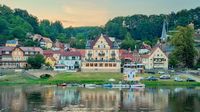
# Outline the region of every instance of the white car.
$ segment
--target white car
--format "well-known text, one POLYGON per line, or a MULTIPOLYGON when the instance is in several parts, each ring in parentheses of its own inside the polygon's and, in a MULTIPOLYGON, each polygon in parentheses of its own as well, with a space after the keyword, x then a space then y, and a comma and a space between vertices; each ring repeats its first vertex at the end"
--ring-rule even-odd
POLYGON ((160 79, 170 79, 171 76, 169 75, 162 75, 161 74, 160 79))
POLYGON ((165 74, 165 72, 163 71, 159 71, 158 74, 165 74))

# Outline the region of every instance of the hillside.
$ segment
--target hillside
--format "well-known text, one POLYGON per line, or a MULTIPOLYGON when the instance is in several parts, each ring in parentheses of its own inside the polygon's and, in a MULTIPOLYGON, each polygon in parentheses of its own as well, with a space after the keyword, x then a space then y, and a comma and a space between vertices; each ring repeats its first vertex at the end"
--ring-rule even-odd
POLYGON ((51 38, 54 42, 57 38, 62 42, 70 42, 73 47, 83 48, 87 39, 93 38, 101 33, 104 33, 111 37, 115 37, 122 40, 124 39, 127 32, 130 32, 131 37, 138 40, 143 40, 156 41, 158 37, 160 37, 161 33, 163 20, 166 20, 168 23, 168 30, 172 30, 179 25, 183 26, 187 25, 193 21, 195 28, 200 28, 200 7, 195 9, 187 10, 183 10, 176 13, 172 13, 167 15, 149 15, 151 16, 143 15, 136 15, 124 17, 117 17, 113 19, 108 21, 105 25, 105 27, 77 27, 73 28, 73 27, 64 28, 60 21, 52 22, 48 20, 43 20, 39 22, 38 18, 36 16, 29 14, 26 10, 18 9, 12 9, 4 5, 0 5, 0 44, 4 44, 6 40, 11 39, 18 38, 21 42, 22 45, 27 46, 34 46, 38 44, 27 38, 27 34, 39 34, 51 38), (72 37, 76 37, 75 39, 70 38, 72 37))

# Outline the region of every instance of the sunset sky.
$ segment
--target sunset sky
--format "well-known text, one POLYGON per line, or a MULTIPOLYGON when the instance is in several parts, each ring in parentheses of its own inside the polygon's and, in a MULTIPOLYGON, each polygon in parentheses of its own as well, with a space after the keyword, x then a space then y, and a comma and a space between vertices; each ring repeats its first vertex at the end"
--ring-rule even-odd
POLYGON ((94 26, 99 25, 97 26, 103 25, 110 19, 111 19, 117 16, 125 16, 137 14, 148 14, 146 15, 155 14, 168 14, 172 11, 176 12, 182 9, 188 9, 195 8, 199 6, 200 6, 200 0, 0 0, 0 3, 8 6, 12 8, 16 8, 25 9, 30 13, 36 16, 41 20, 42 19, 48 19, 51 21, 60 20, 63 24, 65 26, 94 26))

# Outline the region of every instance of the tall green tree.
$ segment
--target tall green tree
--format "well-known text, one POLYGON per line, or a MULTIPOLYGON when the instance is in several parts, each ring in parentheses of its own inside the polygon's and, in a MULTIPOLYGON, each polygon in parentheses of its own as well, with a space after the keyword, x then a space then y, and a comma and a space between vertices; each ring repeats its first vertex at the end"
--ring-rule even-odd
POLYGON ((125 38, 122 42, 120 47, 123 49, 127 49, 128 50, 130 48, 132 50, 136 49, 135 48, 136 43, 134 39, 132 38, 130 33, 128 32, 125 37, 125 38))
POLYGON ((197 52, 194 46, 194 38, 193 40, 194 35, 194 31, 191 27, 187 26, 185 27, 179 26, 176 28, 177 32, 173 34, 173 36, 171 40, 171 43, 174 47, 174 49, 172 53, 173 56, 172 57, 176 60, 178 61, 175 61, 179 63, 177 64, 183 67, 185 67, 192 68, 194 65, 194 61, 195 57, 197 54, 197 52))
POLYGON ((28 64, 31 65, 32 68, 35 69, 40 69, 43 64, 44 64, 45 60, 43 55, 39 54, 36 55, 32 57, 29 57, 27 61, 28 64))

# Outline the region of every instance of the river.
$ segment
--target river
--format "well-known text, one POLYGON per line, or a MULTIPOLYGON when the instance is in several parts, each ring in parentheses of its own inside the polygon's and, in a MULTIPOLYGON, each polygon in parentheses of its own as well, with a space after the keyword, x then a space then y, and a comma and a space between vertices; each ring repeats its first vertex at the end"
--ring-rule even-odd
POLYGON ((200 112, 200 88, 194 88, 172 87, 147 87, 144 89, 110 89, 97 88, 93 89, 85 88, 73 88, 50 86, 44 86, 34 85, 28 86, 22 85, 20 86, 0 86, 0 111, 5 112, 33 112, 31 111, 38 112, 50 112, 54 111, 63 112, 72 112, 76 111, 83 112, 111 112, 109 111, 116 112, 128 112, 126 111, 135 112, 195 112, 200 112))

